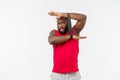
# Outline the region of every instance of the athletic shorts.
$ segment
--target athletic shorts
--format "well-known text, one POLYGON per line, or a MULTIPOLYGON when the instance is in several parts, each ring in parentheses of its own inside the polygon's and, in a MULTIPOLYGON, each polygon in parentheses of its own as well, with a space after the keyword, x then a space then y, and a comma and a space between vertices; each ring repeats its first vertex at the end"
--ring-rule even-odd
POLYGON ((54 73, 54 71, 51 75, 51 80, 80 80, 81 78, 81 74, 80 76, 79 70, 78 72, 70 73, 60 74, 62 73, 54 73))

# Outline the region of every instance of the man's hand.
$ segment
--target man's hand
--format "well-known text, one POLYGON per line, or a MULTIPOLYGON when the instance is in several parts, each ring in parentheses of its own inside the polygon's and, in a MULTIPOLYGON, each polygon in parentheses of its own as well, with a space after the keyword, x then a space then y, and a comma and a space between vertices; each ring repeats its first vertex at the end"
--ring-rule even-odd
POLYGON ((85 36, 79 36, 73 35, 73 39, 84 39, 88 37, 85 36))
POLYGON ((58 12, 54 12, 52 11, 47 13, 52 16, 56 16, 56 18, 61 18, 62 17, 62 13, 58 12))

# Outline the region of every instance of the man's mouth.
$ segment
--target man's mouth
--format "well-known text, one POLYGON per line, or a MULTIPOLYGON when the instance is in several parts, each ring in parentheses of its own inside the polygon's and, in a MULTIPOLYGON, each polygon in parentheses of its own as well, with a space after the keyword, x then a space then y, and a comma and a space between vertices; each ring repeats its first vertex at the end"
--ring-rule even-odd
POLYGON ((61 32, 64 32, 64 29, 60 29, 61 32))
POLYGON ((60 28, 58 29, 61 34, 65 34, 67 32, 67 28, 60 28))

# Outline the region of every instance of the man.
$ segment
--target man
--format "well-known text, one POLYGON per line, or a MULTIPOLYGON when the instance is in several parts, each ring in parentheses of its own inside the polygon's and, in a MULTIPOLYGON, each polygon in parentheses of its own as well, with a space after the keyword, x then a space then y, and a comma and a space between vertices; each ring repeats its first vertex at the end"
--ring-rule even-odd
POLYGON ((68 13, 70 14, 70 18, 74 20, 76 20, 76 24, 72 27, 72 38, 70 34, 69 36, 68 29, 68 22, 67 17, 68 19, 67 13, 55 12, 49 12, 48 14, 51 16, 56 16, 57 20, 57 26, 58 30, 52 30, 49 35, 48 38, 49 43, 53 45, 53 63, 54 63, 52 72, 51 77, 52 80, 80 80, 81 77, 80 77, 78 65, 78 61, 79 45, 79 39, 84 39, 87 37, 83 36, 79 36, 79 35, 85 24, 86 20, 86 15, 77 13, 68 13))

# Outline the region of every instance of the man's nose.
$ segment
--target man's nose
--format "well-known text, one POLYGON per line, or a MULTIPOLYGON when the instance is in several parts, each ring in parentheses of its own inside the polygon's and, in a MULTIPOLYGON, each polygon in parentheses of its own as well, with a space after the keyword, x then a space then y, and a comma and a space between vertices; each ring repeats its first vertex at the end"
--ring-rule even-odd
POLYGON ((62 28, 62 24, 58 25, 61 27, 59 28, 62 28))

